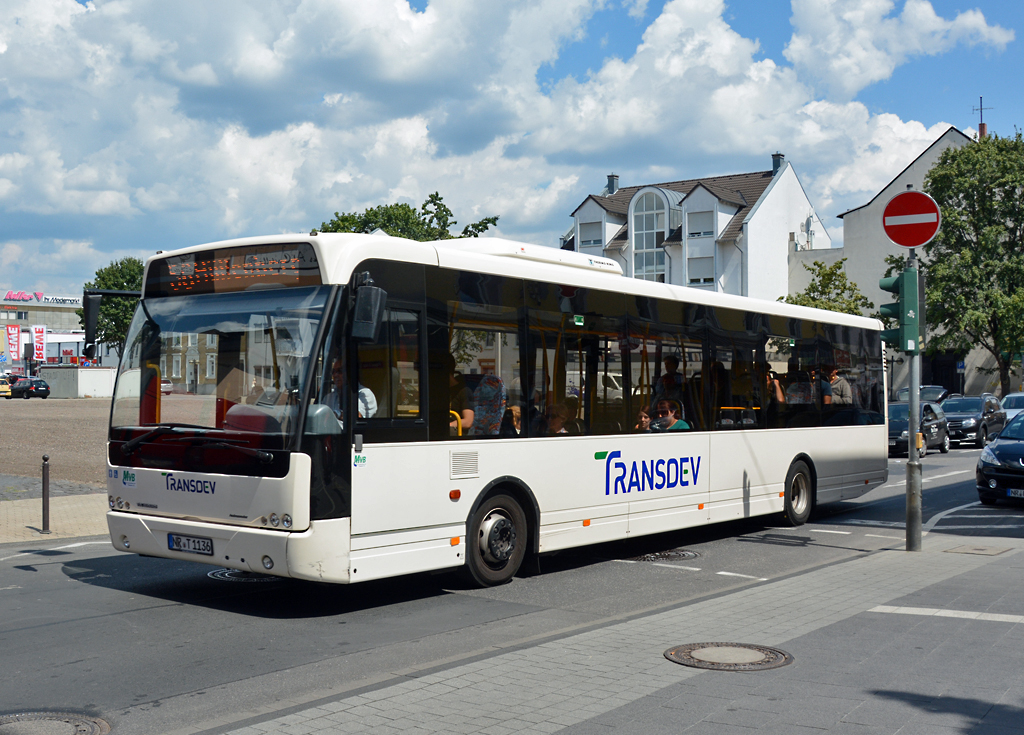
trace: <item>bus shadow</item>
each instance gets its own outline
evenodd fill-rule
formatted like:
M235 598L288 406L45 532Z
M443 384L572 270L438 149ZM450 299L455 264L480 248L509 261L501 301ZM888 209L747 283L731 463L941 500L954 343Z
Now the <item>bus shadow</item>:
M70 579L92 586L178 604L260 618L277 619L295 619L327 617L450 595L444 588L444 575L419 574L352 585L329 584L271 576L246 574L207 565L147 557L119 555L80 559L63 564L62 570Z

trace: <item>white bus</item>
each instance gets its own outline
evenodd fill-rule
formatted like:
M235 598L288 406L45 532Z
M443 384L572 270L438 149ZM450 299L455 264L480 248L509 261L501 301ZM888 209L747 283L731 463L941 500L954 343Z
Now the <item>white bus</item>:
M614 261L492 238L419 243L391 237L314 233L216 242L151 257L146 264L143 293L130 329L113 399L108 447L109 532L117 550L310 580L346 583L462 566L481 586L507 582L527 555L767 514L779 514L794 525L806 521L815 505L860 496L888 479L884 373L879 321L624 277Z

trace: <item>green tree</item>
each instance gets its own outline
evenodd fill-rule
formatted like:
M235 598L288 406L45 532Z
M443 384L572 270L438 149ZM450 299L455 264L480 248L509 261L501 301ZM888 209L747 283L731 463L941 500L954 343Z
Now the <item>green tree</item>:
M451 230L457 225L454 215L439 193L435 192L428 197L419 210L408 204L398 203L372 207L361 213L336 213L331 221L322 223L319 232L342 232L369 233L379 228L390 235L420 241L429 241L465 237L476 237L498 223L499 216L486 217L463 228L461 235L454 235Z
M122 355L125 340L137 302L136 298L104 296L100 306L97 330L97 342L116 346L118 356ZM141 259L131 257L125 257L97 270L93 281L84 284L85 289L101 289L135 291L141 291L144 265ZM79 309L76 313L84 327L84 309Z
M787 303L850 314L861 315L866 311L874 308L874 304L861 293L856 283L848 280L844 267L846 258L842 258L830 266L820 261L814 261L812 265L803 264L804 268L812 274L812 278L806 289L800 293L778 298Z
M947 148L926 177L925 190L938 202L943 218L937 237L925 247L922 265L926 279L927 319L930 330L929 350L949 349L964 353L979 346L994 357L1003 395L1009 392L1013 357L1024 349L1024 141L1019 131L1012 137L1003 138L993 135L959 148Z

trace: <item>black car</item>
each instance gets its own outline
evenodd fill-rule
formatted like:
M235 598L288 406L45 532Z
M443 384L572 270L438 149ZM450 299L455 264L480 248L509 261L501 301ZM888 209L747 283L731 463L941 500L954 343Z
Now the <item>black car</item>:
M920 386L919 396L921 401L927 401L939 403L949 396L949 391L942 386L932 385ZM900 388L896 393L896 402L907 402L909 399L909 388Z
M980 501L987 505L994 505L998 499L1020 500L1024 498L1024 414L1017 414L981 453L976 470L976 483Z
M920 404L920 431L924 436L924 445L921 451L922 456L927 454L928 449L938 448L941 453L949 452L950 442L946 417L941 406L933 402L923 400ZM907 454L911 437L908 429L909 403L893 402L888 405L889 412L888 417L889 454Z
M948 420L950 439L954 445L964 442L973 442L979 447L985 446L989 437L1001 431L1006 423L1005 413L995 395L986 393L979 396L967 396L956 398L947 398L942 405Z
M6 398L15 398L20 397L26 399L35 396L45 399L50 393L50 387L44 380L37 378L21 378L11 387L10 393Z

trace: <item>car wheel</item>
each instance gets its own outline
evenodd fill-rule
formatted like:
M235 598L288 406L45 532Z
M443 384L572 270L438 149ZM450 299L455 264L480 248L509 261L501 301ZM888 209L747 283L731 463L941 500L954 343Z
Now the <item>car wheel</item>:
M978 448L982 448L986 446L988 441L988 434L987 429L984 425L980 431L977 440L976 445Z
M25 392L22 397L27 400L31 396L29 396L28 392Z
M804 461L795 461L791 466L787 475L784 496L785 501L784 514L787 523L792 526L803 525L809 519L813 505L813 488L810 470Z
M991 506L996 505L997 502L995 498L987 497L979 494L979 499L982 504L987 506Z
M488 498L472 516L466 540L466 564L468 573L474 582L483 587L496 586L510 581L518 570L525 556L528 544L528 528L525 514L516 500L508 495L499 494Z
M944 437L939 449L940 453L945 454L949 452L950 448L950 439L947 433Z

